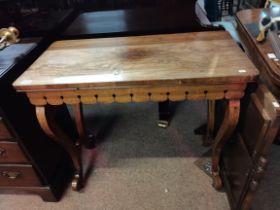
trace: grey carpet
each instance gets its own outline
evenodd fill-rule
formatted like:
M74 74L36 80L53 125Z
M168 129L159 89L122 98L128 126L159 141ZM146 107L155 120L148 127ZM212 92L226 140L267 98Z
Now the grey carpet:
M194 136L193 130L206 121L206 102L184 102L172 104L174 115L170 127L166 129L158 128L156 124L157 118L157 103L131 104L120 104L87 106L85 110L89 130L94 129L97 134L98 144L94 151L85 151L86 157L92 161L86 165L94 165L86 186L81 192L74 192L69 188L60 202L56 203L45 203L37 195L0 195L0 210L7 210L70 210L74 209L91 210L204 210L228 210L229 206L225 193L216 192L211 185L211 179L193 163L208 150L201 145L201 136Z
M85 187L81 192L73 192L69 187L59 203L44 203L38 195L10 195L0 194L0 210L74 210L78 209L85 210L214 210L229 210L229 205L225 193L215 191L211 185L211 178L204 173L195 163L203 156L208 149L201 146L201 136L195 136L192 130L206 121L206 102L187 102L172 104L174 115L170 126L166 129L158 128L156 124L157 116L157 104L153 103L137 104L118 104L89 106L85 107L85 113L87 118L89 131L94 129L98 140L97 148L91 151L85 149L85 157L89 160L85 164L94 167ZM259 189L254 205L254 210L280 210L279 191L280 187L279 146L273 145L270 156L271 161L266 175Z

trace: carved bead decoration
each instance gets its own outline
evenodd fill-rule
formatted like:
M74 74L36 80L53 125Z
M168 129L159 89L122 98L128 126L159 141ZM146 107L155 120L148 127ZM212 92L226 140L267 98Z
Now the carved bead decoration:
M219 86L189 87L191 86L183 87L185 86L174 87L134 88L114 89L116 90L107 89L100 89L69 91L59 91L45 92L43 96L42 93L30 92L28 95L32 104L37 105L44 105L48 104L52 105L71 104L76 104L81 103L85 104L106 103L110 103L147 102L149 101L158 102L169 100L171 101L194 100L208 100L231 99L237 99L241 98L244 94L243 90L245 86L242 84L237 85L232 85L229 87L222 85L219 89Z

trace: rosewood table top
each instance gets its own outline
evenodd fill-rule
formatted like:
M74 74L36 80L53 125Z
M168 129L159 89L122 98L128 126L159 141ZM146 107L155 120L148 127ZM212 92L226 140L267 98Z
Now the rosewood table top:
M110 38L58 41L51 45L13 84L17 91L25 92L29 98L31 103L35 105L38 120L45 133L62 145L68 152L72 158L76 171L72 184L73 189L79 189L83 182L82 158L78 151L81 151L80 146L85 144L87 137L86 131L83 121L82 104L109 103L118 102L122 103L151 101L160 102L168 100L174 101L187 100L208 100L208 123L207 136L211 139L213 135L215 104L215 100L224 99L228 100L227 108L223 122L212 144L212 163L213 185L218 190L222 185L219 170L220 154L223 146L234 130L238 122L240 106L240 100L243 96L247 83L254 81L259 73L227 32L223 31L208 32L198 32L174 34ZM79 134L78 149L71 142L55 125L53 108L70 103L73 107L77 130Z
M58 41L54 43L18 78L14 84L15 88L19 91L39 91L57 89L80 89L112 87L159 85L168 84L211 84L248 82L253 81L258 72L241 50L233 41L228 33L223 31L215 32L201 32L161 35L127 37L113 38Z

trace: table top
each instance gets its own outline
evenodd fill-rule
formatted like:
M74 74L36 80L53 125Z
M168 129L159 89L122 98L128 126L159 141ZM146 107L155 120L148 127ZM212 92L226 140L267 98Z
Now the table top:
M272 16L270 17L275 17L280 15L280 9L276 7L272 8L261 8L251 9L241 10L236 13L236 17L240 20L241 20L243 24L247 24L258 23L261 17L263 17L267 15Z
M216 84L241 83L253 81L259 73L239 47L235 43L227 32L223 31L216 32L199 32L175 34L143 36L111 38L75 40L58 41L52 44L14 83L15 88L19 91L35 91L98 88L121 88L129 86L143 86L180 84L191 85Z
M238 12L237 11L236 17L238 21L239 22L244 26L250 36L252 36L253 39L256 44L257 42L255 39L258 36L259 32L259 27L258 27L260 19L263 17L268 16L273 17L280 16L280 9L278 8L270 8L262 9L254 9L242 10ZM266 42L262 43L259 43L260 46L264 45Z
M259 29L258 24L261 17L268 16L274 17L276 16L280 16L280 8L271 8L269 9L257 9L243 10L238 12L236 16L237 23L241 31L239 31L241 39L243 43L244 47L249 49L251 49L247 52L249 56L260 70L260 72L263 78L267 83L272 84L280 85L280 69L274 61L268 58L268 53L274 53L271 43L268 39L261 43L256 42L256 38L259 33ZM275 93L280 91L273 91L275 95ZM270 85L270 89L274 87ZM279 93L276 94L279 95Z
M149 8L131 9L107 11L86 12L79 15L63 33L60 38L63 39L79 39L84 38L107 37L119 36L138 35L142 35L177 32L198 31L204 30L201 24L210 25L211 23L207 20L206 15L199 5L194 3L194 1L187 1L183 4L178 6L166 7L155 7Z

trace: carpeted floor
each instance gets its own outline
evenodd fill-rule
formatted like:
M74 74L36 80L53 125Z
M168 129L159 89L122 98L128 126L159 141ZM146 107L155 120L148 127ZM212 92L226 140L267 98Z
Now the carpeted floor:
M272 145L269 155L269 164L265 175L258 189L254 203L252 209L255 210L280 210L280 198L279 200L280 192L280 167L279 163L280 157L280 146L278 145Z
M192 210L229 210L229 205L225 193L216 192L211 185L211 178L193 163L204 154L208 149L201 146L201 136L194 136L193 130L206 121L206 102L183 102L171 105L174 115L171 125L166 129L158 128L156 124L157 118L157 103L133 104L120 104L88 106L85 110L89 128L95 128L98 140L98 147L92 152L85 151L88 157L92 156L93 171L90 175L85 188L80 192L74 192L69 188L60 202L56 203L47 203L42 201L39 196L31 195L0 195L0 210L72 210L76 209L87 210Z
M201 136L195 136L193 130L206 121L206 102L188 102L173 103L171 107L174 115L170 126L166 129L158 128L156 124L157 116L157 103L131 104L118 104L89 106L85 107L89 130L95 129L98 141L97 148L92 151L85 151L85 156L89 158L85 165L94 166L85 188L80 192L74 192L69 187L61 201L57 203L51 203L43 202L39 196L33 195L8 195L0 194L0 210L74 210L78 209L85 210L230 210L225 192L216 192L211 185L211 178L197 166L196 161L207 153L208 149L201 146ZM279 146L273 145L271 152L271 161L265 179L262 183L255 202L255 210L275 210L280 209L279 193L280 181L279 183L280 168L278 163L279 157Z

